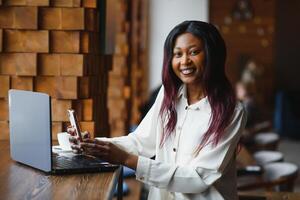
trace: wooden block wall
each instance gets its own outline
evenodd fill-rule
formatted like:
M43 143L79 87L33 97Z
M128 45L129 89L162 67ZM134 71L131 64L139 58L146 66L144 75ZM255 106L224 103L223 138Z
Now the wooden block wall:
M113 57L101 55L99 49L100 22L99 17L100 17L97 0L2 0L0 6L0 126L1 130L0 139L5 139L9 138L8 129L9 124L8 119L8 99L7 94L9 89L18 89L42 92L49 94L52 98L52 131L53 139L57 139L56 133L65 131L68 124L67 109L73 108L77 112L83 130L87 130L91 132L93 136L108 136L109 132L108 120L107 97L108 71L111 67Z
M0 31L0 52L2 52L3 41L2 38L3 32L1 28Z
M6 98L7 96L7 92L10 87L10 77L5 75L0 75L0 98Z
M49 52L49 33L48 31L40 30L35 31L21 30L4 30L4 34L3 39L5 43L3 51L8 52L36 52L40 53L45 52Z
M127 86L128 88L129 70L130 66L128 65L129 51L129 43L128 39L129 29L126 27L129 22L126 17L127 9L128 9L126 1L122 0L118 0L116 6L116 12L119 13L116 17L117 17L116 32L117 30L116 38L115 55L114 53L112 62L113 62L111 71L109 73L108 84L109 82L108 93L109 122L112 137L117 136L121 136L128 133L129 119L130 108L128 107L129 101L129 96L125 96L124 91Z
M249 58L253 59L258 64L263 78L259 82L258 94L262 104L265 106L270 106L271 104L270 100L274 90L274 50L275 46L274 41L275 34L274 30L275 24L275 14L276 0L270 0L266 1L254 0L250 1L252 6L254 15L252 19L243 21L235 19L232 15L232 11L237 1L233 0L226 1L218 0L212 0L210 3L210 21L218 27L227 45L227 73L233 83L239 80L241 71L244 66L241 66L242 59Z
M37 54L35 53L4 53L0 54L0 64L1 74L6 75L30 76L36 76L37 74Z
M139 0L130 2L123 0L118 0L116 5L118 16L117 14L116 40L115 53L113 56L113 63L111 71L109 73L108 103L109 111L109 120L111 131L111 136L120 136L128 133L130 129L130 126L138 124L140 121L140 108L146 97L147 85L147 62L146 58L147 36L147 18L148 0Z
M49 1L51 0L2 0L2 5L9 6L49 6Z
M131 34L130 41L131 46L130 51L130 63L131 67L130 74L131 78L130 81L130 91L127 90L127 93L131 93L131 106L130 122L129 120L130 125L137 125L141 120L141 116L140 112L141 108L145 102L148 98L148 66L147 57L148 53L147 48L148 44L147 40L148 26L148 0L139 0L131 2L131 26L130 30Z

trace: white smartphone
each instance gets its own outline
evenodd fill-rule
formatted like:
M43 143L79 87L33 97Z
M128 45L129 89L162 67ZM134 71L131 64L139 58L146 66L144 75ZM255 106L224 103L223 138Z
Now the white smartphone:
M74 128L76 133L75 133L78 137L80 141L84 141L82 140L82 136L80 126L78 122L78 121L75 111L72 109L68 110L67 109L69 120L70 122L72 127Z

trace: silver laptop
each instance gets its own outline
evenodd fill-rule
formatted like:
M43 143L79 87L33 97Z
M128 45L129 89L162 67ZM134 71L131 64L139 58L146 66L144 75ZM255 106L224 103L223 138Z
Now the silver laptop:
M49 173L73 173L94 172L111 171L115 170L118 166L104 162L97 158L85 155L69 153L56 153L52 151L51 116L51 99L49 95L42 93L27 91L17 90L9 90L9 115L10 137L10 144L11 158L16 161L43 171Z

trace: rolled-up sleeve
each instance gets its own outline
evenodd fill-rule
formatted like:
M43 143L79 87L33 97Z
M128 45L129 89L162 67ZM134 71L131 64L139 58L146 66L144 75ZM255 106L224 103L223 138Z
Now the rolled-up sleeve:
M139 156L136 174L137 179L145 183L153 186L175 192L188 193L198 193L206 190L208 187L200 176L195 168L187 166L181 167L177 166L173 164L164 163L146 158L142 156Z
M246 121L246 117L242 106L235 109L233 120L227 128L226 128L224 136L215 147L210 144L205 146L195 158L191 161L189 165L179 166L172 164L150 159L139 155L137 169L136 171L137 179L145 183L159 188L166 189L171 192L192 193L200 193L204 191L220 178L226 169L230 161L234 158L237 145L241 132L245 125Z

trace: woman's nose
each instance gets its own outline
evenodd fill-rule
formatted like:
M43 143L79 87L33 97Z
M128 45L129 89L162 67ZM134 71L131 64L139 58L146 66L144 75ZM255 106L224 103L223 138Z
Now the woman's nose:
M181 59L181 65L186 65L190 64L191 61L188 55L184 54Z

